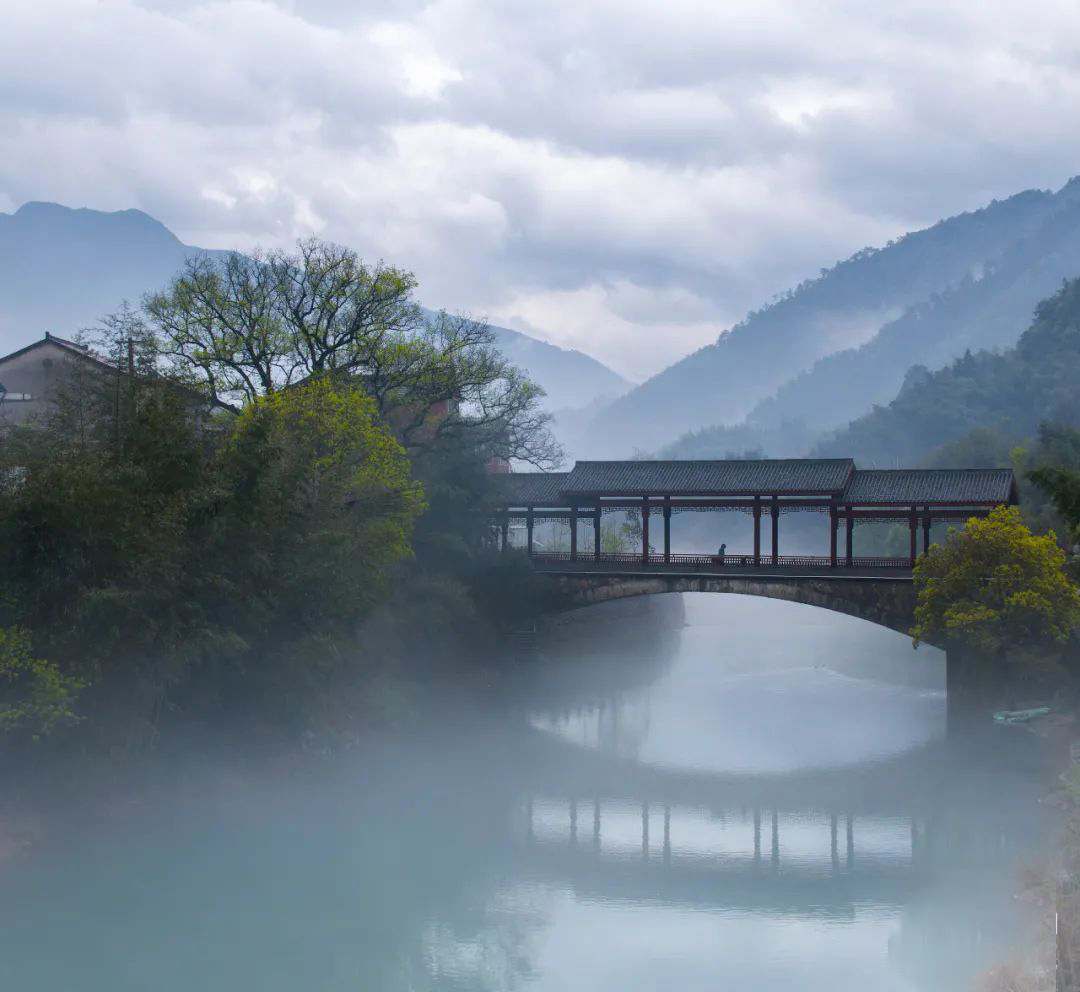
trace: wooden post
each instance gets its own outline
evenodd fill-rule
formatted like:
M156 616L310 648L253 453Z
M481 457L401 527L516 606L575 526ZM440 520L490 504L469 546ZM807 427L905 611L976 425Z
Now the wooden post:
M670 501L670 497L665 497L663 509L664 525L664 563L669 565L671 557L671 518L672 510Z
M594 560L599 561L601 554L601 535L602 507L599 500L595 509L593 522L594 540L594 545L593 554Z
M925 514L923 518L923 553L929 551L931 528L931 515L930 506L925 506Z
M910 544L910 560L913 567L917 556L917 507L912 505L909 520Z
M527 530L527 554L531 557L533 553L534 533L534 509L531 505L527 510L526 522Z
M570 560L573 562L577 560L577 525L578 521L577 516L578 506L575 504L570 507Z
M755 566L760 566L761 562L760 546L761 544L761 503L760 496L755 496L753 508L753 553Z
M504 554L507 550L508 546L509 514L509 510L503 516L501 522L501 550Z
M771 525L772 563L774 566L778 565L778 532L779 510L779 497L774 495L772 498L771 513Z
M850 568L853 564L853 541L854 519L851 515L852 508L850 505L845 507L847 512L846 525L846 547L845 551L846 565Z
M648 564L649 560L649 499L647 496L642 498L642 560L644 564Z
M773 870L775 871L779 868L780 853L778 819L778 811L774 808L772 812L771 831L771 861Z
M833 568L837 566L837 535L838 525L837 508L835 503L831 503L829 507L830 533L830 564Z

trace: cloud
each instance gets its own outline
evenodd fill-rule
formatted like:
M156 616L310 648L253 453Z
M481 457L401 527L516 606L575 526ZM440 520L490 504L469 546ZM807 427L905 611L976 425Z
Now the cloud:
M1073 111L1080 100L1080 64L1070 43L1080 31L1080 7L1056 0L953 5L912 0L890 5L789 0L671 0L664 4L566 0L524 6L515 0L279 0L5 0L0 15L0 205L45 198L108 209L137 206L159 217L188 242L214 247L276 246L313 232L416 270L425 302L467 310L588 352L629 375L644 376L707 341L773 294L859 248L1029 186L1060 186L1080 161Z

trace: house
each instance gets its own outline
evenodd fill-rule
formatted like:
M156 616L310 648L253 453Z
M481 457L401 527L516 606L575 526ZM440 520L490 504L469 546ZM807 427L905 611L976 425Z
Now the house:
M73 362L80 362L114 375L118 370L84 345L47 333L43 338L0 359L0 424L10 425L22 423L31 417L44 413L55 386L69 373Z
M110 390L124 382L130 382L128 372L84 345L46 332L43 338L0 359L0 428L22 424L34 418L49 413L59 385L71 382L78 373L91 373L99 384L107 384ZM209 411L209 403L203 394L186 386L175 384L191 414L202 423Z

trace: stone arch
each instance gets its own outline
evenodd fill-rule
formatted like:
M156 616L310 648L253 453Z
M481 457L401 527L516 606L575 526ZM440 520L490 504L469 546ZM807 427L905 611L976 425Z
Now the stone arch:
M588 574L549 574L547 580L556 584L561 593L560 602L565 610L626 598L663 593L688 592L711 592L764 597L819 607L872 622L904 634L908 633L913 622L915 601L914 587L908 579L759 576Z

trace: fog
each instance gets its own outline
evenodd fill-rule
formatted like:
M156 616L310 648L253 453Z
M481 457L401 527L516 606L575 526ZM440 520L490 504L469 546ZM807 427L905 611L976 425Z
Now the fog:
M990 728L976 736L947 727L943 654L871 624L810 607L736 596L690 594L626 600L565 615L485 706L420 729L390 731L347 754L278 762L193 761L142 800L91 815L73 806L61 832L26 854L0 860L0 989L101 992L417 990L596 990L918 990L959 989L1030 939L1031 922L1013 897L1017 871L1040 844L1043 827L1027 770L1038 757L1036 738L1017 728Z

